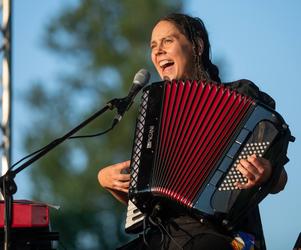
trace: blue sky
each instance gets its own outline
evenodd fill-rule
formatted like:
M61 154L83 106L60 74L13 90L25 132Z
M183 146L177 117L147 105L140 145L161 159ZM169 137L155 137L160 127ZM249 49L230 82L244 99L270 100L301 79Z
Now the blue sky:
M267 1L263 0L242 1L238 0L186 0L186 13L202 18L208 30L212 48L212 57L214 62L222 62L225 67L221 71L225 77L223 81L230 81L245 78L252 80L264 91L269 93L277 101L277 110L285 119L290 126L293 135L297 138L296 142L290 145L288 157L292 160L286 166L289 178L288 183L284 191L276 195L269 195L261 204L262 217L268 249L277 250L291 249L301 229L301 218L300 209L301 205L299 184L301 173L300 134L301 121L300 114L301 102L300 94L301 89L298 77L301 67L299 61L301 54L301 1L295 0L284 1L280 0ZM55 15L64 4L77 2L75 0L61 1L57 0L45 1L16 1L14 2L13 31L13 113L14 122L13 133L13 157L14 161L21 158L23 154L20 144L23 131L31 124L30 118L33 114L22 105L21 96L24 91L32 81L41 80L50 85L56 82L56 74L64 64L59 58L53 56L42 48L41 41L44 27L50 17ZM27 177L26 170L16 178L19 189L16 198L30 198L30 184Z

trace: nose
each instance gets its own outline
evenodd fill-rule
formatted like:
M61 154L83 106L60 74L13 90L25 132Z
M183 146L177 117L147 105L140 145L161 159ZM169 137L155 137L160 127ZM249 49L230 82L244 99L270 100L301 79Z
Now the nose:
M164 46L162 42L157 46L157 47L155 51L155 55L157 56L163 54L167 53L166 52L164 48Z

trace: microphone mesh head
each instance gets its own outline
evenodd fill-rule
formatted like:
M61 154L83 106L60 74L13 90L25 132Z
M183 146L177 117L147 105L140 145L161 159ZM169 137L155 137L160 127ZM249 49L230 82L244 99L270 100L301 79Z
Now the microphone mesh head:
M141 85L141 87L142 87L147 84L150 78L150 72L149 74L148 70L144 69L140 69L136 74L134 78L134 79L133 83L136 84Z

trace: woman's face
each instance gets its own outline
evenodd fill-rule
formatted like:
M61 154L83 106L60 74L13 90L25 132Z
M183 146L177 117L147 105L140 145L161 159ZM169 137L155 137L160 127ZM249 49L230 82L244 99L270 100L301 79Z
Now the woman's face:
M172 22L166 21L159 21L152 31L151 42L151 55L152 61L161 78L166 80L179 79L192 79L194 71L194 61L192 44L188 40L178 29Z

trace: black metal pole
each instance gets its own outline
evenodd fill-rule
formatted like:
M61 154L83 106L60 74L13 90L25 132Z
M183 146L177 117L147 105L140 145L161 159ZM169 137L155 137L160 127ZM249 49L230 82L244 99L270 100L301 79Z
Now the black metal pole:
M102 114L109 109L113 109L117 107L118 110L119 105L123 105L123 101L125 98L119 99L114 99L108 102L105 107L100 110L96 112L70 131L63 136L55 140L47 145L39 152L27 161L13 171L11 167L3 176L0 177L0 186L1 192L4 198L5 206L5 212L4 216L5 220L4 231L4 250L11 250L11 230L13 215L13 195L17 192L17 187L14 179L17 174L36 161L45 155L50 151L59 145ZM117 120L114 120L111 127L107 132L113 129L118 122Z

